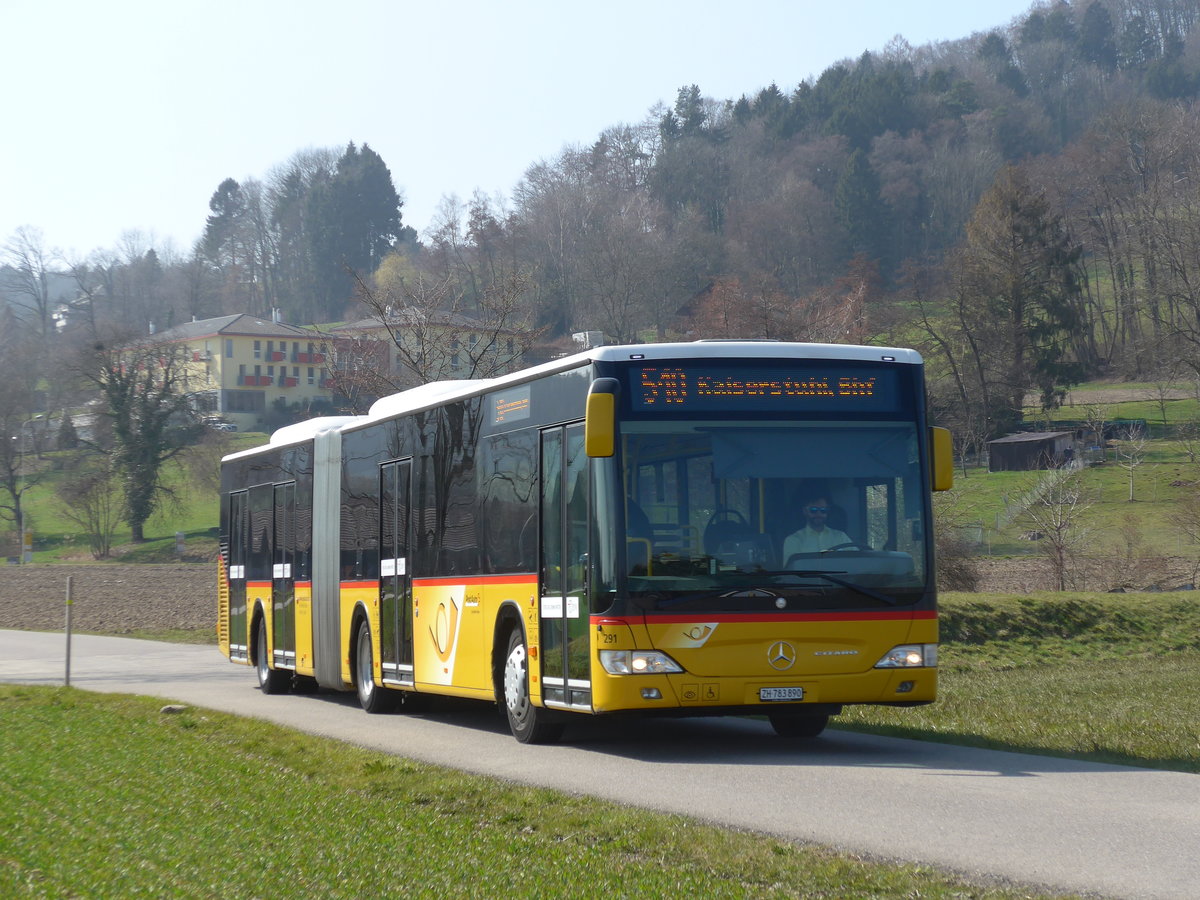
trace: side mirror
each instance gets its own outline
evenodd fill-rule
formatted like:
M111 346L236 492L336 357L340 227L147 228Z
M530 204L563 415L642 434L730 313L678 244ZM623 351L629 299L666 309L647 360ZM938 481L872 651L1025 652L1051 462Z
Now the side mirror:
M952 436L949 430L938 427L929 427L929 439L932 487L933 491L945 491L953 488L954 473Z
M585 418L585 451L588 457L599 458L612 457L615 453L616 427L616 401L620 383L614 378L601 378L594 381L587 396Z

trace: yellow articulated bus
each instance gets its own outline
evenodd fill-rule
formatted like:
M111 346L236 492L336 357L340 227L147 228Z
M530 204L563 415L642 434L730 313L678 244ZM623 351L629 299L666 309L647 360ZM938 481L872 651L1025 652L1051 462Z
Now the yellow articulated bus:
M380 399L365 416L318 419L278 430L266 446L227 456L222 465L218 639L232 661L255 666L262 691L353 689L368 713L416 705L434 694L498 702L520 742L555 741L574 714L764 715L782 736L815 736L846 704L920 705L936 699L938 641L930 493L950 486L949 434L927 425L921 358L912 350L795 343L703 342L602 347L496 379L434 383Z

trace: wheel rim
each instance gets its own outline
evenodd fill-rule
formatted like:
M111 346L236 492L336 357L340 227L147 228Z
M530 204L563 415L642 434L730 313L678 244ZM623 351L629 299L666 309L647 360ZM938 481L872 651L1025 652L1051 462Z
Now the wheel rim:
M365 626L359 629L357 652L358 691L360 697L364 702L370 699L374 690L372 656L372 651L369 631Z
M526 668L526 653L523 644L518 644L511 649L505 665L504 680L504 689L506 706L511 720L518 725L523 724L528 716L530 704L527 687Z
M260 622L258 629L257 645L256 650L256 665L259 682L261 686L266 684L270 676L269 666L267 658L266 637L266 633L265 626Z

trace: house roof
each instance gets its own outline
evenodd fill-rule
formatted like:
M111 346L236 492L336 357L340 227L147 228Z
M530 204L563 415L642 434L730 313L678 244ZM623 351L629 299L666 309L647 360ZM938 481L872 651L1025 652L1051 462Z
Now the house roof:
M406 328L425 321L442 326L480 329L484 324L480 320L460 313L440 311L426 313L410 306L395 310L387 317L386 323L394 328ZM384 327L385 321L381 316L372 316L334 327L329 331L336 332L374 330Z
M237 336L299 338L311 339L316 335L314 331L285 323L273 322L269 319L245 314L232 315L188 322L157 333L153 339L161 341L185 341L218 336Z
M1009 435L989 441L988 444L1007 443L1038 442L1059 438L1072 437L1072 432L1066 431L1055 431L1051 432L1029 432L1013 434Z

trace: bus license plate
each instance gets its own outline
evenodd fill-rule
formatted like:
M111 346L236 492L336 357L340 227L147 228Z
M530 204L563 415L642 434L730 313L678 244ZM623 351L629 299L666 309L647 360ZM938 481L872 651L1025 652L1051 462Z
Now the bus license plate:
M760 689L759 694L760 701L798 701L803 699L805 690L801 687L765 687Z

